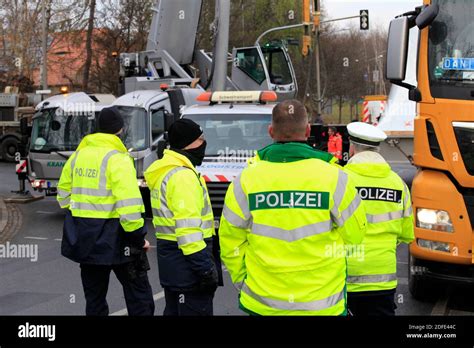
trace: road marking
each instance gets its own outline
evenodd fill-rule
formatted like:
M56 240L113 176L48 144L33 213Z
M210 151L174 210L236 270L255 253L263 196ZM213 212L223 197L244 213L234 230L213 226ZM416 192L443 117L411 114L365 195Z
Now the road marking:
M443 294L438 300L432 310L431 315L432 316L444 316L447 314L448 296L445 294Z
M41 240L46 240L49 238L39 237L34 237L30 236L32 237L23 237L26 239Z
M56 212L44 211L39 210L41 211L36 211L37 214L56 214Z
M8 212L5 204L2 197L1 199L0 197L0 232L1 234L4 230L7 224L8 220Z
M124 316L128 314L127 309L125 308L110 314L112 316ZM154 295L153 294L153 299L155 302L162 298L164 298L164 291L162 291L158 293Z
M62 238L56 238L58 239L54 239L54 241L62 241Z

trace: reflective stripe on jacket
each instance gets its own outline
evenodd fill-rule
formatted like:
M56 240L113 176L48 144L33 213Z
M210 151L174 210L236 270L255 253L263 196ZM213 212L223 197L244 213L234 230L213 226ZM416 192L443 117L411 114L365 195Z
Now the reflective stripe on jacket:
M379 153L367 151L355 155L349 162L344 169L356 186L363 203L367 216L368 226L366 234L361 246L348 251L348 291L353 292L387 290L397 288L397 268L396 249L399 242L410 243L414 238L413 216L409 190L401 178L392 170Z

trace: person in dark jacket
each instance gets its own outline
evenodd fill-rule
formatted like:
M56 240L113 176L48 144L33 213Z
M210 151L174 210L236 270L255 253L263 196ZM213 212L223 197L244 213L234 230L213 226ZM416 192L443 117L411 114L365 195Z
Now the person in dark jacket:
M169 141L171 148L165 151L163 158L153 163L145 173L145 178L151 191L151 202L157 242L157 248L160 282L165 292L166 307L163 315L213 315L213 297L218 284L218 269L213 254L214 218L205 182L195 168L203 162L206 146L201 127L189 119L182 119L175 122L169 129Z
M98 121L98 132L85 137L64 166L58 186L57 200L62 208L66 209L62 243L62 255L80 264L82 282L86 300L86 315L108 315L109 311L106 299L110 274L112 269L122 285L129 315L154 315L154 302L151 288L147 275L149 268L145 252L149 249L149 243L145 240L146 228L142 214L145 210L137 183L133 161L124 145L118 136L123 130L124 122L118 110L114 108L106 108L101 111Z

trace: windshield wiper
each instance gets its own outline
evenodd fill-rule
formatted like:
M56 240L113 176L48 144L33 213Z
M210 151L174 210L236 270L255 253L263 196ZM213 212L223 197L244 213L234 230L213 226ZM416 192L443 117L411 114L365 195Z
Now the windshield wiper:
M69 159L70 155L66 155L58 151L70 151L68 150L61 150L58 148L45 148L47 149L42 149L38 150L34 149L30 149L30 151L34 152L45 153L54 153L64 158L65 159ZM73 151L75 150L70 150Z
M65 159L69 159L71 155L68 156L68 155L63 154L58 151L51 151L51 153L54 153L64 158Z

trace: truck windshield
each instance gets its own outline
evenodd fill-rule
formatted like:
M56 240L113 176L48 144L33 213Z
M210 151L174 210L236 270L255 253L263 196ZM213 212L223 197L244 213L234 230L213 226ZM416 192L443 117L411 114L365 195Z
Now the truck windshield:
M287 59L283 50L284 49L277 47L279 48L262 48L263 53L265 60L270 76L271 82L274 84L283 85L287 85L293 83L292 75L290 69L290 64Z
M30 151L37 152L43 152L48 153L54 151L74 151L77 147L84 136L93 132L95 127L95 115L91 116L65 114L56 108L39 111L33 118L32 133Z
M431 87L433 96L440 98L463 99L471 99L471 91L474 87L474 23L472 19L474 16L474 1L470 0L433 0L433 4L438 4L440 8L440 12L430 28L429 41L429 56L430 78Z
M138 107L116 106L119 111L124 119L124 129L123 134L121 138L125 145L128 150L135 151L140 151L145 149L148 145L147 129L148 129L147 123L146 110L142 108Z
M207 143L206 156L213 157L232 157L236 156L241 157L253 157L256 151L272 143L272 140L268 134L268 127L271 122L271 114L219 114L205 115L186 115L185 117L191 119L200 125L203 129Z

